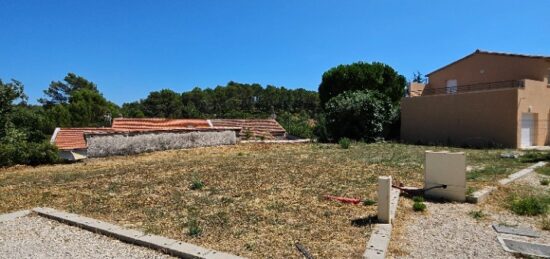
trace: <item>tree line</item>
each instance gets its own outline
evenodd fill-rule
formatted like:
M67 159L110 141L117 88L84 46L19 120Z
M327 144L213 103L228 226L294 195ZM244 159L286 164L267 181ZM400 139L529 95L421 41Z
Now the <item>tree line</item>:
M264 87L258 84L245 84L232 81L223 86L202 89L197 87L189 91L179 93L169 89L151 92L143 99L118 106L104 97L94 82L70 72L61 80L51 82L44 92L44 97L39 99L37 105L28 104L28 98L25 94L23 84L15 80L5 83L0 80L0 166L49 163L57 161L57 151L48 141L55 127L98 127L109 126L112 119L118 117L202 118L275 118L291 135L331 142L345 137L359 140L372 141L378 138L388 138L398 136L399 120L399 99L404 96L406 84L405 78L388 65L376 62L370 63L357 62L349 65L342 65L332 68L323 74L321 83L317 92L303 89L290 89L268 85Z

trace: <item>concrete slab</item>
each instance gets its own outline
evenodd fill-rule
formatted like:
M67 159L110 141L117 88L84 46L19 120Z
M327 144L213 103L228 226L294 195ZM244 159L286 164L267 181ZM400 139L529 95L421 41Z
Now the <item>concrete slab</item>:
M26 216L31 213L31 210L20 210L22 211L17 211L0 215L0 223L3 222L13 220L17 218Z
M97 233L107 235L120 240L130 243L155 249L165 253L183 258L204 258L208 259L227 258L242 258L237 256L197 246L180 241L156 235L149 235L137 230L126 229L115 225L94 219L85 217L75 214L68 213L49 208L34 208L33 211L42 216L82 228Z
M378 258L382 259L386 257L387 250L391 237L391 232L392 228L391 224L376 224L372 231L371 236L367 245L367 247L363 255L363 258L374 259L378 259Z
M523 228L510 227L498 224L493 224L492 226L495 231L499 233L510 234L523 236L534 237L540 237L540 234L531 229Z
M363 258L374 259L382 259L386 256L390 241L391 238L392 226L391 224L375 224L372 230L371 236L368 241L366 249L363 255ZM393 221L397 210L400 192L400 189L391 188L390 209L390 217Z
M536 256L544 258L550 258L550 246L545 244L532 243L516 240L509 239L498 237L498 239L504 249L505 250L512 253L517 253L529 256Z
M488 186L471 194L466 197L467 202L474 203L479 203L483 201L488 197L490 193L498 189L497 188L497 187L492 186Z
M525 169L519 171L510 175L506 178L499 180L499 184L504 185L506 185L518 179L528 175L529 174L533 173L535 169L546 165L548 163L544 162L539 162Z

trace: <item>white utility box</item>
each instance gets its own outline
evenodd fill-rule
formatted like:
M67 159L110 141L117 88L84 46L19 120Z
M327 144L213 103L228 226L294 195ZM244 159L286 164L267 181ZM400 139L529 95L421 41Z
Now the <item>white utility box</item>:
M425 196L428 198L442 199L452 201L458 201L462 202L466 200L466 158L464 152L456 152L440 151L436 152L432 151L425 151L425 163L424 188L427 189L436 186L445 185L447 188L436 188L425 191Z

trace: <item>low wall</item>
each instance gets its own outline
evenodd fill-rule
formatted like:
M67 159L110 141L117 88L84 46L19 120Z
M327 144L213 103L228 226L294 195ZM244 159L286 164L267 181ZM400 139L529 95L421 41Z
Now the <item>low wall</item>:
M105 135L99 134L86 136L88 147L87 153L88 157L101 157L115 155L126 155L146 152L175 149L236 144L236 135L235 131L226 130L228 131L206 131L188 132L166 133L151 133L127 134L109 134Z

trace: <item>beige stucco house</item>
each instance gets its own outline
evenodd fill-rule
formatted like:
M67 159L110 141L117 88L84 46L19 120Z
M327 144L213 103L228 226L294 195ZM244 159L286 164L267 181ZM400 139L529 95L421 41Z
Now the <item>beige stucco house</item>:
M401 137L404 141L414 143L483 146L491 145L518 148L524 147L550 145L549 121L550 117L550 56L540 56L487 52L478 50L467 56L428 74L428 84L411 83L408 97L403 98L401 104Z

